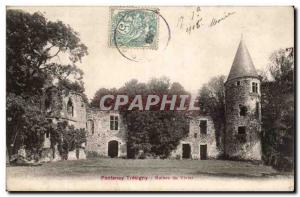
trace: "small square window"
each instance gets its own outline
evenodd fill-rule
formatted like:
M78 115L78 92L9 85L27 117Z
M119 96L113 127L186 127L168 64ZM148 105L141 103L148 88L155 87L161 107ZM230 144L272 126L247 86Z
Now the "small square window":
M241 86L241 82L239 81L237 81L236 84L237 86Z
M245 126L242 126L238 127L238 134L242 134L240 135L246 134L246 127Z
M194 138L197 138L197 133L194 133Z

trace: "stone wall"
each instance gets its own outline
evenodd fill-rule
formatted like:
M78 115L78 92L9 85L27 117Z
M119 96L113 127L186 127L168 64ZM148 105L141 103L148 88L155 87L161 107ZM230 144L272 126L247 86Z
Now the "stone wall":
M200 157L200 145L206 145L207 147L207 159L216 159L219 153L216 146L215 131L214 125L212 119L208 116L198 116L190 119L189 128L189 132L187 137L180 141L180 143L175 150L171 153L171 157L173 158L182 159L183 153L183 144L189 144L191 148L191 159L206 159ZM201 120L206 120L207 122L207 134L201 134L199 125Z
M260 80L256 78L248 77L244 78L239 78L229 81L225 84L226 116L226 131L224 136L225 138L225 153L228 157L233 158L248 160L261 160L261 119L261 104L260 99L261 95L260 90ZM258 83L258 93L252 93L252 82ZM240 112L240 106L245 106L247 109L246 115L241 117ZM241 126L246 126L245 134L238 134L238 127L243 127ZM237 81L239 81L240 85L237 85Z
M116 111L101 111L97 109L88 109L87 117L87 121L90 123L87 129L87 142L86 151L92 152L96 152L100 156L108 157L108 145L110 141L115 140L118 142L118 153L117 157L127 157L126 132L126 128L123 122L122 116ZM110 116L118 116L118 130L110 130ZM94 131L92 131L92 124L93 122Z
M81 95L76 93L70 92L68 94L63 96L63 104L61 112L61 120L67 120L70 125L74 125L74 127L78 129L83 128L85 129L86 127L86 116L87 118L86 111L86 105L83 100ZM71 101L73 105L73 116L69 115L67 111L67 106L69 101Z
M69 125L73 125L76 129L86 129L86 105L83 100L81 95L77 93L73 92L71 92L65 93L64 91L62 98L62 109L60 109L60 116L55 118L50 116L50 119L51 117L53 123L56 124L61 121L67 121ZM61 158L58 152L57 147L55 147L54 151L50 146L50 140L51 136L47 137L46 138L46 133L44 143L41 160L42 161L46 162L47 161L54 161L61 160ZM75 150L69 152L68 156L68 160L77 159ZM79 153L79 159L83 159L86 158L85 152L85 148L80 148ZM73 108L73 115L70 115L67 111L67 107L69 100L72 104ZM57 107L51 107L50 109L54 110L58 110ZM60 98L53 98L56 99L58 100ZM55 113L48 113L51 114L57 114ZM58 94L55 95L58 96Z
M69 92L69 94L64 94L62 101L63 101L59 119L56 121L68 121L69 124L75 126L75 128L82 128L86 129L87 141L85 148L81 148L79 151L79 159L85 159L86 157L85 153L91 153L100 157L109 157L109 143L112 141L117 141L117 149L118 149L116 157L127 157L127 143L126 145L127 134L126 125L124 124L123 117L116 111L100 111L99 109L87 108L80 94ZM216 146L215 131L214 125L212 119L208 116L198 116L190 119L189 130L189 134L185 139L181 140L176 150L171 153L171 157L182 158L182 148L183 144L189 144L191 149L190 156L191 159L203 159L200 155L200 145L206 145L207 149L207 159L212 159L217 157L219 153ZM49 140L46 139L45 148L45 155L44 160L47 161L47 160L51 161L59 159L59 155L55 154L54 159L49 144ZM199 125L201 120L207 120L207 134L201 134ZM116 116L118 120L118 130L111 129L111 123L110 116ZM70 160L77 159L75 150L70 152L69 151L68 159ZM68 103L72 102L73 113L68 112Z

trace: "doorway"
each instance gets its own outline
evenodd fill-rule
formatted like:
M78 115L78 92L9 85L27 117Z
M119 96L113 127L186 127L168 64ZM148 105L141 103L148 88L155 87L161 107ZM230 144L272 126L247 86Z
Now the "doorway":
M189 144L182 144L182 158L185 159L190 159L191 157L191 148Z
M202 160L206 160L207 158L207 145L200 145L200 159Z
M109 142L108 145L108 156L112 158L117 157L118 155L118 141L114 140L113 140Z

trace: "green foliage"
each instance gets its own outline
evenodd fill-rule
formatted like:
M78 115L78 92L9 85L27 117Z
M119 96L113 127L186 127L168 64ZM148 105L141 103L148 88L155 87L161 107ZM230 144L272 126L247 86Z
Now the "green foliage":
M177 146L182 138L187 136L188 132L188 123L185 112L179 111L169 111L151 110L149 111L121 111L127 124L128 130L128 148L129 156L133 157L137 154L139 150L142 150L144 154L149 154L156 155L162 158L168 157L172 150L176 149ZM164 77L156 79L158 78L151 79L147 84L137 82L137 80L132 80L120 89L124 92L127 92L129 96L133 96L137 94L146 95L154 94L157 95L179 95L188 94L179 83L172 83L171 85L169 78ZM158 105L152 108L156 109L160 106L160 102Z
M51 130L51 139L50 137L51 142L51 146L53 147L58 144L60 155L61 153L62 158L67 159L68 152L80 148L82 143L86 143L86 133L85 129L75 129L73 125L70 125L65 121L61 122L58 122L56 126L52 129Z
M149 111L140 111L136 110L130 111L120 109L120 113L121 113L128 130L127 141L127 149L128 157L133 158L138 156L142 157L149 155L158 156L165 159L177 146L180 140L188 134L188 123L185 112L181 111L173 111L163 110L165 111L157 110L160 106L160 103L150 109L153 109ZM142 95L144 98L148 95L152 95L154 94L159 96L164 95L189 95L180 84L175 82L171 84L169 79L165 77L160 78L153 78L147 83L140 83L135 79L129 81L122 87L118 89L99 89L96 93L91 103L91 106L98 107L100 100L103 95L110 94L114 95L119 94L124 94L128 95L130 101L135 95ZM125 109L129 108L127 104L124 108ZM143 152L140 156L139 152Z
M7 47L7 87L9 91L18 94L25 94L34 95L41 92L41 90L45 84L54 79L64 80L63 79L73 78L80 80L82 76L82 71L75 66L76 61L81 61L83 56L87 54L87 47L81 43L77 33L70 27L64 24L60 21L54 22L49 21L40 13L31 14L18 10L7 10L7 17L6 39ZM69 63L63 64L54 63L53 59L57 57L62 53L68 54L69 59Z
M176 148L180 140L188 134L188 123L185 112L179 111L162 111L158 110L150 111L126 111L120 111L123 115L128 128L128 149L129 157L135 157L141 149L144 155L150 154L164 158L168 157L172 150ZM175 83L171 84L169 79L165 77L159 78L152 79L146 84L137 82L137 80L132 80L125 84L125 86L121 88L121 92L127 92L127 95L132 96L139 94L144 96L152 94L161 95L173 95L188 94L179 83ZM159 104L153 108L156 109L161 105Z
M156 155L164 158L168 157L172 150L176 148L180 140L187 135L188 131L188 125L186 117L182 113L178 112L162 111L144 111L138 112L124 111L123 113L128 129L128 148L129 156L134 157L138 152L138 151L142 150L144 154L148 153Z
M213 77L208 83L203 85L199 92L199 102L201 113L207 115L211 116L213 120L216 132L215 134L216 138L217 146L222 152L223 148L223 144L221 139L222 135L225 131L225 88L224 84L226 79L226 76L220 75L222 76Z
M20 96L18 96L13 93L9 93L7 96L6 114L7 116L7 130L6 134L7 138L7 146L9 151L9 155L16 154L21 145L25 145L26 149L33 150L33 149L37 152L41 149L43 140L44 133L51 127L51 125L46 118L44 113L42 113L36 103L39 99L36 97L32 97L29 99L25 99Z
M20 10L13 10L9 9L7 12L6 24L7 22L6 35L6 53L7 104L6 110L7 116L7 145L10 155L15 153L21 145L26 145L26 149L33 150L31 149L40 150L43 142L43 137L45 132L54 128L53 124L47 120L49 114L43 109L43 105L53 106L51 105L57 101L44 99L45 93L49 99L54 94L59 95L66 86L75 91L83 93L83 84L81 80L83 73L80 69L76 67L76 63L82 60L83 56L87 55L87 47L80 41L78 33L73 30L70 26L64 24L60 21L53 22L48 20L40 13L27 13ZM69 58L63 63L57 63L56 59L63 55ZM55 92L56 90L48 88L53 86L57 81L60 93ZM61 107L59 103L56 103L57 110Z
M84 103L87 104L89 103L88 99L85 93L84 82L82 81L77 81L73 82L65 79L59 81L57 86L58 86L61 91L63 91L64 89L65 96L70 95L68 94L72 91L80 94L82 98Z
M270 58L269 72L272 77L270 81L263 81L262 86L262 140L263 158L266 163L280 170L289 171L293 170L294 160L294 117L294 67L293 48L285 49L286 50L281 49L273 53Z
M100 105L100 100L103 96L108 95L116 95L117 93L117 89L112 89L100 88L95 94L95 95L91 101L90 106L93 107L98 107L99 109ZM105 105L108 105L109 104L108 101L109 103L108 99L105 103Z

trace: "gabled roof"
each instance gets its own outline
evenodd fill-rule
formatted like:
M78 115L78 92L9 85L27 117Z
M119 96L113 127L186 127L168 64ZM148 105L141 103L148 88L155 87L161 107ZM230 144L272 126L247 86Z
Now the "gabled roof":
M241 39L232 65L231 68L230 72L228 76L227 81L237 78L244 77L258 77L258 75L255 68L250 55L243 39Z

